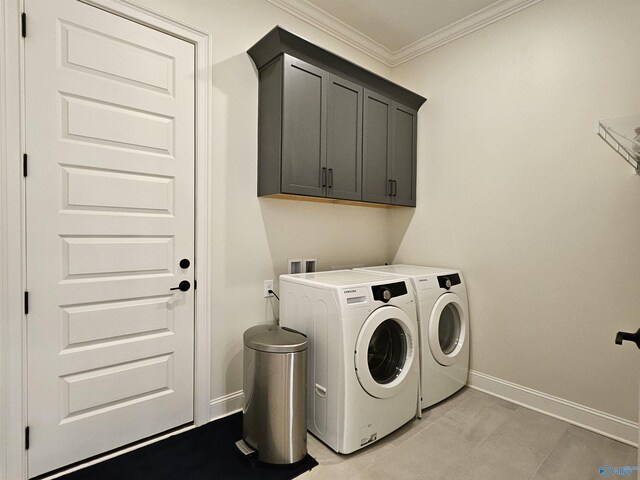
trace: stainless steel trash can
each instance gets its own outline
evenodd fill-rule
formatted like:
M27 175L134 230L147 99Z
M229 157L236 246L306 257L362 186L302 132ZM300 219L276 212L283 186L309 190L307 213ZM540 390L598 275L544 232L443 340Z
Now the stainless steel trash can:
M243 440L258 452L258 459L263 462L275 464L289 464L302 460L307 453L306 432L306 360L307 340L306 336L294 330L272 325L259 325L246 330L244 334L243 383L244 396L243 421Z

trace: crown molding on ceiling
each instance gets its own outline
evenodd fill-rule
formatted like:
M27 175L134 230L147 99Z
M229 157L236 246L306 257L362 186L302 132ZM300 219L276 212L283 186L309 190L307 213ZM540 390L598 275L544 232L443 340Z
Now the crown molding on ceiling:
M480 29L538 3L543 0L500 0L437 31L430 34L403 48L392 53L391 66L395 66L435 49Z
M390 67L394 67L414 58L451 42L542 1L543 0L500 0L450 25L428 35L396 51L392 51L361 32L318 7L305 0L267 0L272 4L299 18Z
M364 53L385 64L391 67L390 59L393 54L393 52L366 35L335 17L324 10L305 0L267 0L267 1L298 18L308 23Z

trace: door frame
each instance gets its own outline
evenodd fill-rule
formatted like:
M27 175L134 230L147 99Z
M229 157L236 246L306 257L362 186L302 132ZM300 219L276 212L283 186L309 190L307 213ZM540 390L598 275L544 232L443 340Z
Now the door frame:
M27 367L26 318L23 302L26 288L25 195L25 179L22 173L22 155L25 151L24 66L24 44L20 29L24 0L7 0L0 4L0 478L27 479L28 473L24 434L27 420ZM211 170L209 163L211 128L209 101L211 94L210 66L211 38L207 32L142 6L130 0L78 0L192 43L195 47L196 80L195 85L196 126L195 131L195 234L196 276L199 288L195 291L194 420L195 427L207 423L210 419L211 351L211 257L210 253L211 223ZM27 36L29 26L27 10Z

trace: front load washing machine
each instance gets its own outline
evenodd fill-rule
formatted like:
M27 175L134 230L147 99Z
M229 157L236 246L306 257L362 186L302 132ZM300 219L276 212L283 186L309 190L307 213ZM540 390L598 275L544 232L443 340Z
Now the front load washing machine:
M418 328L413 290L408 279L401 276L383 276L372 273L344 270L307 274L281 275L280 280L280 325L301 331L308 336L307 423L309 431L338 453L350 453L374 442L395 430L416 416L419 410L418 388L419 378Z
M439 268L404 265L387 265L361 268L355 271L377 272L386 275L403 275L410 278L418 306L418 316L420 341L421 371L421 409L426 408L445 399L466 385L469 367L469 320L467 292L461 272L454 269Z

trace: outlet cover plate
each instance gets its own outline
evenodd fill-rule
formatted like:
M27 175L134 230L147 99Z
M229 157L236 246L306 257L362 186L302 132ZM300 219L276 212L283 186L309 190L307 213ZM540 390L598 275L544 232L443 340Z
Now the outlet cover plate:
M268 290L273 290L274 286L274 281L272 280L266 280L264 281L264 285L263 294L264 298L268 298L273 296L273 294L268 292L270 291Z

